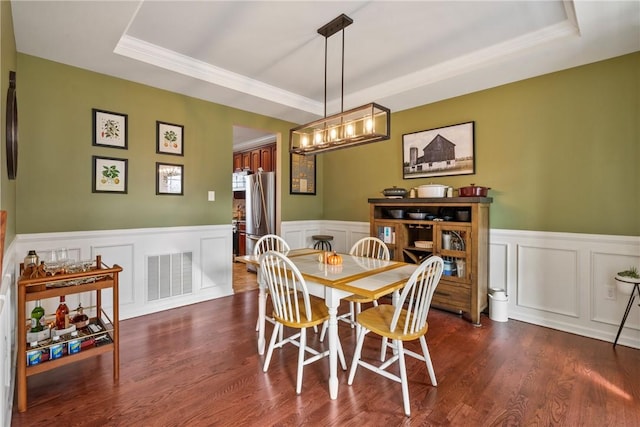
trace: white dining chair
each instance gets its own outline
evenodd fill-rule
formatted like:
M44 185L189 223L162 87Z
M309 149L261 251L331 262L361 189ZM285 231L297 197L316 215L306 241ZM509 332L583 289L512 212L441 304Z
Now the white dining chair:
M322 299L310 296L305 281L297 267L284 254L273 251L269 251L260 256L260 267L262 275L271 295L275 325L268 348L263 370L267 373L274 348L280 348L289 343L299 346L296 388L296 394L301 393L304 366L321 359L329 355L329 350L321 352L308 346L306 336L306 329L326 322L329 318L328 308ZM299 332L283 339L279 332L286 326L300 330ZM336 339L338 356L343 369L347 369L340 341ZM311 357L305 359L305 353L311 353Z
M357 256L377 259L382 260L390 260L390 254L389 249L383 241L375 237L364 237L355 243L350 250L349 254ZM344 298L344 300L349 302L349 312L337 316L337 319L350 324L352 328L357 326L356 317L361 311L362 304L373 302L374 306L377 306L377 301L371 298L361 295L353 294ZM326 333L327 327L325 323L321 332L320 341L322 342Z
M290 251L290 247L286 241L280 236L273 234L269 234L261 237L256 243L253 250L253 255L257 257L262 254L272 250L286 254ZM259 285L262 286L260 267L257 270L257 280ZM271 323L275 324L274 318L268 315L265 319ZM259 331L259 324L260 320L258 318L256 325L256 331ZM265 297L268 298L269 294L265 289Z
M425 362L432 385L437 387L437 381L425 338L428 328L427 317L433 294L441 278L444 266L443 259L437 256L432 256L423 262L411 276L400 296L398 305L381 304L361 312L357 319L360 329L347 384L352 385L358 365L401 384L405 415L410 416L410 407L407 376L405 361L405 354ZM365 337L369 332L373 332L392 341L383 348L384 353L389 346L393 349L393 356L381 364L376 366L361 359L362 350ZM404 348L404 341L412 341L419 339L423 354L421 355ZM399 366L399 376L386 370L396 362Z

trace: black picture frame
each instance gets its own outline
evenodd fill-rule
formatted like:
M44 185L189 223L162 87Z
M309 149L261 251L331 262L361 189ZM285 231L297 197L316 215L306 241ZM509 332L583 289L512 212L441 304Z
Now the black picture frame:
M402 138L403 162L403 179L434 177L475 174L475 122L471 121L452 125L404 134Z
M290 156L290 194L295 195L316 195L316 155L302 155L291 153Z
M184 165L161 162L156 162L156 195L184 195Z
M119 113L93 108L92 111L92 130L93 128L92 143L93 146L99 146L122 149L128 149L128 114Z
M92 156L92 193L114 193L127 194L128 190L128 159L117 158L98 156Z
M160 121L156 121L156 153L161 154L165 154L179 156L184 156L184 126L182 125L169 123Z

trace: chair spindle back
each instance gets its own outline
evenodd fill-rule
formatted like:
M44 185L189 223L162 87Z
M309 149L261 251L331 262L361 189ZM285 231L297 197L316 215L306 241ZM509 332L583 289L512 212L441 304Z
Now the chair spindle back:
M414 334L426 327L426 321L433 294L441 278L444 266L443 259L437 256L431 256L420 265L414 272L407 283L401 294L399 303L394 313L390 327L391 331L401 328L405 334ZM400 318L403 309L406 310L407 315Z

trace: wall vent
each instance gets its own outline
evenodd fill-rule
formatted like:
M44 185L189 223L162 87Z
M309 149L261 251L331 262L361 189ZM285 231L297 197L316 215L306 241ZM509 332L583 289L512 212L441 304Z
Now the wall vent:
M192 252L179 253L151 256L147 257L148 272L147 295L147 300L152 301L159 300L176 296L192 293Z

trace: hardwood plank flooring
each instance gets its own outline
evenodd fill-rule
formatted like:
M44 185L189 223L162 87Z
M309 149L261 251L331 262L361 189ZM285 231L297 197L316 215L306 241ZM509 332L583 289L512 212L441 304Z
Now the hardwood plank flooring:
M437 388L430 385L425 365L411 358L407 359L412 417L404 417L400 385L364 369L358 369L353 386L347 386L347 372L339 372L339 399L330 401L327 384L328 359L305 366L302 394L295 394L296 348L289 346L275 352L268 373L262 371L264 356L257 355L255 326L257 307L257 290L251 290L228 297L132 319L121 322L121 376L117 385L112 382L111 356L107 354L31 377L28 386L28 412L18 413L14 404L12 426L54 425L95 426L388 426L406 425L457 426L640 426L640 350L591 339L512 320L505 323L494 322L482 315L482 327L475 327L469 321L450 313L432 310L429 315L430 328L427 337L438 382ZM355 343L355 332L341 321L339 332L349 366ZM372 359L378 358L380 339L367 338L362 354ZM321 349L327 344L318 343L318 336L310 332L310 342ZM419 346L412 343L407 347L419 351Z
M256 273L252 272L248 272L246 269L247 267L245 263L234 262L232 271L233 277L233 282L232 286L235 293L246 292L244 291L254 290L258 289L256 278Z

